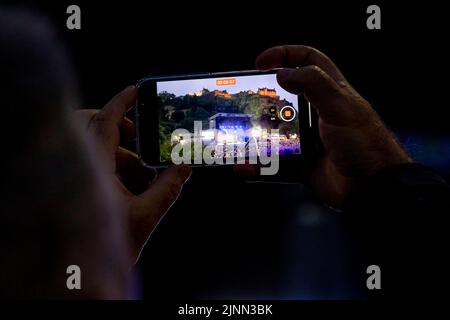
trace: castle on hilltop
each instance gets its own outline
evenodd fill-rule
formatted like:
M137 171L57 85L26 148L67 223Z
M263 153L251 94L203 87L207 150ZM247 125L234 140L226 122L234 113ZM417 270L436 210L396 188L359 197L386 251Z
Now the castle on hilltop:
M226 90L218 90L216 89L212 91L208 91L210 90L204 88L204 89L201 90L196 92L190 93L187 95L200 97L208 94L212 94L217 97L221 97L227 99L229 99L233 96ZM276 99L277 99L281 98L277 95L277 93L275 89L270 89L266 87L262 87L264 88L258 88L257 92L256 93L251 90L247 90L245 93L249 94L247 95L252 95L256 94L264 97L268 97Z
M263 88L258 88L257 94L263 96L267 96L275 99L279 99L279 96L277 94L275 89L270 89L265 87Z
M231 98L231 94L229 93L225 90L221 91L222 90L214 90L213 92L215 96L220 96L224 98L228 98L227 99Z

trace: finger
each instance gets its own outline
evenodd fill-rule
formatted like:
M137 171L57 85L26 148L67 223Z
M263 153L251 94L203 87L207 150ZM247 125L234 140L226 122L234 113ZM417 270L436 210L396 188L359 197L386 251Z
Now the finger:
M120 141L120 132L119 130L124 118L126 111L133 105L136 98L136 90L134 86L130 86L118 94L97 113L92 119L89 124L89 127L93 132L99 143L99 146L104 150L109 160L114 156Z
M100 110L94 109L79 109L74 112L74 116L73 118L76 124L81 126L80 127L85 130L89 128L88 127L92 119L99 111Z
M134 243L136 247L136 256L139 256L139 252L161 219L178 197L184 183L189 177L192 169L188 166L181 166L174 166L167 169L161 173L155 181L151 183L148 189L140 195L134 198L133 205L134 206L131 220L133 233Z
M110 121L118 126L120 125L128 109L130 109L134 104L136 100L136 90L135 86L129 86L115 96L101 109L96 118L103 120Z
M135 125L133 121L126 117L124 117L121 122L119 127L122 140L131 140L135 139L136 135ZM94 116L97 116L100 110L96 109L83 109L75 111L75 118L81 125L88 126L91 122Z
M125 117L120 124L120 131L121 139L125 141L127 141L135 139L136 135L135 125L134 124L129 118Z
M145 192L148 187L150 181L152 181L156 176L156 170L149 168L143 166L140 161L136 154L124 148L119 147L116 154L116 174L122 183L128 191L135 195Z
M144 212L152 212L151 216L148 217L150 223L155 226L162 217L177 199L185 182L189 179L192 171L191 167L184 165L170 167L161 173L158 177L149 187L144 193L138 196L142 208Z
M122 147L119 147L117 151L116 157L117 167L117 171L131 169L136 170L133 168L139 169L144 168L139 159L138 155L133 152ZM141 171L148 182L148 178L156 175L157 174L155 169L147 167L145 171Z
M318 66L308 66L297 69L284 69L279 71L277 75L277 79L280 85L289 92L296 94L303 92L310 102L316 109L320 117L330 124L346 124L348 121L348 115L351 111L346 100L346 95L334 80ZM347 108L341 108L344 104Z
M116 161L117 165L116 167L118 171L121 169L126 168L129 163L132 162L139 161L139 159L137 155L133 152L121 147L119 147L116 154Z
M311 65L315 65L319 67L331 76L336 81L341 81L346 82L346 79L330 58L318 50L309 46L297 45L286 45L282 46L279 46L268 49L259 55L256 60L256 67L261 70L266 70L279 67L286 67L293 68Z

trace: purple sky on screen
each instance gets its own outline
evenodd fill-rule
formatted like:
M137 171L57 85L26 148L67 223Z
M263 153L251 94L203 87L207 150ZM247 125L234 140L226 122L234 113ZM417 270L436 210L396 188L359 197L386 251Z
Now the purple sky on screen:
M255 92L260 88L264 88L275 89L280 98L291 102L293 107L298 111L298 101L297 96L288 92L280 87L276 79L276 74L267 74L263 75L241 76L234 77L232 76L222 78L225 79L233 78L237 80L235 85L226 85L216 86L216 80L221 78L192 79L186 80L163 81L157 82L157 90L158 94L164 91L174 94L177 96L183 96L189 93L194 93L200 91L205 88L211 91L216 90L227 90L227 92L232 94L244 91L251 90Z

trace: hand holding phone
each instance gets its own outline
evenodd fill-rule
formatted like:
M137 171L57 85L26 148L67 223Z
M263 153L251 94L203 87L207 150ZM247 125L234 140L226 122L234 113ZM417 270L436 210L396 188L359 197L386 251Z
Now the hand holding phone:
M326 202L333 207L340 208L350 195L360 187L361 182L386 167L413 162L397 141L394 135L387 129L374 109L350 84L339 69L329 57L315 48L299 45L285 45L271 48L263 52L257 59L256 63L257 67L263 70L284 67L278 74L278 80L281 86L292 93L304 93L317 111L318 117L318 128L324 152L319 154L310 173L310 181L315 192Z

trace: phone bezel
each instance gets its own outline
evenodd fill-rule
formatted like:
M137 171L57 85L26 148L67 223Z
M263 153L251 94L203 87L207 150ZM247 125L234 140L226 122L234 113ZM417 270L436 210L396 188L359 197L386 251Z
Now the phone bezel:
M135 110L137 138L137 145L136 146L139 158L143 165L151 167L166 167L172 164L170 161L160 162L159 127L159 119L158 108L156 107L157 91L156 82L161 81L188 80L192 79L215 78L238 76L247 76L265 74L276 74L279 69L274 69L269 71L260 71L256 70L192 74L157 76L152 76L144 78L138 81L137 86L137 98ZM293 161L301 161L311 157L314 152L313 115L310 104L302 94L298 94L298 101L299 108L297 118L299 122L299 130L301 150L301 154L289 155L283 155L279 156L280 162L284 160ZM191 164L191 166L219 166L230 165L225 163L223 164ZM234 158L234 164L237 158Z

